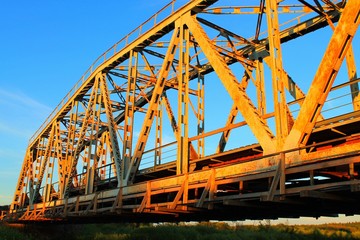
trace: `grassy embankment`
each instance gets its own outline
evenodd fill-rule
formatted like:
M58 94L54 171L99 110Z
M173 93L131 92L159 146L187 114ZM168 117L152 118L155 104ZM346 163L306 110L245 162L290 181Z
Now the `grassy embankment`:
M252 239L264 240L271 239L289 239L293 240L308 239L318 240L325 239L360 239L360 223L338 224L310 225L298 225L294 226L286 225L277 225L261 224L256 226L242 225L231 226L225 223L201 223L194 225L189 225L181 224L177 225L171 224L159 225L155 226L151 225L142 225L138 226L130 224L99 224L77 225L32 225L12 227L4 225L0 225L0 240L24 239L35 240L60 239L73 239L78 240L87 239L106 240L110 239L119 240L163 240L167 239L176 240L190 239L195 240L230 240L239 239L243 240Z

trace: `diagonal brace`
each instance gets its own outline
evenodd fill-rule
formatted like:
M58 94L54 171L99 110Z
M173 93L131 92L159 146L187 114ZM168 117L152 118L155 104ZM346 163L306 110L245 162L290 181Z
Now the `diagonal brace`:
M276 149L276 144L274 140L274 137L269 127L261 117L244 90L239 86L238 82L224 59L223 59L198 22L194 17L190 16L186 18L186 23L193 35L222 82L225 88L243 116L257 139L266 153L273 153Z

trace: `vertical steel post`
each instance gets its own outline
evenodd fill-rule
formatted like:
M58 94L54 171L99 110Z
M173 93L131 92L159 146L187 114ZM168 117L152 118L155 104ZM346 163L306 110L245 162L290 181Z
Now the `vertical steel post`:
M262 60L257 60L255 61L256 65L256 72L255 70L256 78L256 84L258 109L258 110L261 116L262 115L266 114L266 100L265 87L264 68Z
M199 73L198 78L197 90L198 92L197 98L198 102L197 111L197 133L199 136L203 134L205 130L205 93L204 76ZM198 143L198 149L197 153L199 158L203 157L205 154L205 148L204 143L205 145L205 139L203 138L199 138Z
M282 56L279 25L277 4L278 4L276 0L266 0L266 6L265 10L267 19L268 31L269 48L271 61L270 68L271 66L272 81L274 104L276 131L277 149L281 149L285 138L288 135L287 112L286 113L287 108L285 92L284 85L284 73L282 63Z
M122 179L124 180L127 174L125 174L128 170L132 155L133 130L134 119L135 105L135 95L136 85L138 70L138 52L133 50L130 53L128 67L128 74L127 85L126 98L125 113L124 126L124 130L123 157L122 168L123 174Z
M359 83L354 81L358 78L357 72L354 55L353 49L352 44L347 51L346 58L347 67L348 71L349 81L353 83L350 86L351 95L353 104L354 111L360 110L360 98Z
M155 144L154 163L154 168L156 168L156 166L161 164L161 157L162 149L161 151L162 141L162 125L163 107L161 103L163 101L161 100L159 100L158 111L157 109L156 118L156 123L155 140ZM161 99L164 97L162 96L161 96Z
M177 163L177 167L176 174L184 174L188 172L189 148L188 133L189 97L189 36L189 32L188 30L181 21L180 27L180 36L179 57L179 61L177 77L178 81L178 123L179 121L178 129L178 133L179 131L177 142L178 142Z

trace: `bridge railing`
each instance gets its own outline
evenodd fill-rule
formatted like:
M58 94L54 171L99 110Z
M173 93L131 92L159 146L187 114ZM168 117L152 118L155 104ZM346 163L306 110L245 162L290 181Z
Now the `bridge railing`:
M353 99L353 95L359 91L351 89L352 84L356 85L360 83L360 78L351 81L345 82L338 85L332 87L330 91L329 95L322 108L321 113L325 119L330 119L340 115L348 114L354 111L354 105L360 104L359 100ZM294 117L296 117L300 110L300 106L298 103L303 101L305 98L301 98L288 103L291 112Z
M37 137L46 127L52 120L62 108L71 98L96 69L101 65L135 40L143 34L155 26L173 13L180 8L181 4L176 4L176 0L173 0L166 5L156 13L116 43L96 59L93 63L85 72L82 76L76 83L74 86L66 95L51 113L40 127L34 134L29 141L30 145Z
M105 182L109 182L117 179L116 176L116 168L114 163L109 163L109 164L96 168L95 175L96 173L95 180L97 182L101 182L101 183Z
M177 143L178 142L174 141L152 149L146 150L143 155L142 160L139 167L139 170L154 168L155 170L157 166L163 164L176 161L177 151Z

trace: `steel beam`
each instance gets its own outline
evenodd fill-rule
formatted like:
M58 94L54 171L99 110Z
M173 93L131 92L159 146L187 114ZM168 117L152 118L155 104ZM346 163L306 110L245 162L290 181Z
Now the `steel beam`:
M264 216L279 216L288 210L286 203L301 201L301 195L318 196L331 205L334 190L358 199L355 192L360 184L356 170L360 165L359 150L358 107L358 81L355 60L356 49L352 50L351 43L359 23L359 2L354 0L349 0L346 5L325 1L327 6L308 6L299 11L317 12L320 16L302 15L284 29L277 16L281 12L295 13L294 9L282 7L274 0L263 0L256 14L268 16L267 35L260 33L261 21L256 25L256 38L245 38L239 29L232 30L209 21L199 12L216 1L199 0L188 3L159 22L154 25L143 33L144 23L136 30L138 34L132 42L127 41L135 35L127 35L123 48L117 44L98 59L81 81L54 111L30 142L24 161L11 208L15 218L25 221L37 221L51 219L77 219L94 215L127 220L135 216L154 217L165 216L170 219L204 219L211 216L241 218L227 209L227 204L240 206L253 217ZM329 25L335 30L319 68L306 95L288 75L283 66L282 44ZM228 118L212 113L214 106L205 106L204 90L217 80L225 88L233 105ZM320 111L330 92L346 91L350 111L322 120ZM240 134L234 136L234 143L243 142L249 129L259 143L249 141L249 145L234 145L235 149L224 151L230 132L239 126ZM345 55L348 69L348 79L337 86L331 87ZM226 126L205 131L205 110L211 121L218 121ZM211 143L216 134L224 134L216 152L212 154L215 149L205 148L205 143ZM176 142L164 144L165 129L174 132ZM292 115L288 107L295 103L300 104L300 113ZM162 118L164 105L171 125L166 125ZM301 208L311 215L311 209L304 209L311 200L309 196ZM265 93L265 87L271 89L275 104ZM145 166L144 158L154 159L150 167ZM274 211L270 206L281 206L284 212ZM154 142L156 148L145 151L145 147ZM238 112L242 115L243 121L235 122ZM271 214L255 207L259 203ZM325 181L318 180L322 174L330 178ZM286 96L293 97L295 101L286 103ZM203 77L215 70L216 75L209 75L205 82ZM324 208L321 214L334 214ZM235 75L243 72L241 82ZM270 69L264 69L263 63L267 63ZM138 140L132 135L139 132ZM340 211L342 207L330 205ZM223 107L220 101L215 107ZM58 172L55 176L56 160Z
M253 133L263 148L265 152L270 153L275 152L276 147L274 137L270 129L261 117L260 117L258 112L247 95L239 86L234 75L232 74L230 69L217 51L207 35L195 18L191 17L187 17L186 23L194 37L204 52L215 71L219 77L230 96L247 122Z
M154 88L152 97L150 102L148 108L143 125L141 131L139 135L139 139L136 145L134 154L132 157L129 168L126 174L124 184L128 184L128 183L133 181L137 170L140 164L141 159L151 127L155 114L155 112L158 106L158 102L160 97L161 96L165 86L165 82L170 69L171 64L174 58L175 53L179 40L179 31L178 29L174 31L168 50L156 83Z
M187 28L185 28L181 18L179 22L179 63L177 72L178 84L179 88L178 95L178 121L179 123L178 128L177 151L177 164L176 171L177 175L181 174L185 174L188 172L189 158L189 143L188 139L189 131L188 127L189 127L189 94L189 32Z
M359 16L360 6L360 2L356 0L349 0L346 5L343 11L337 26L330 40L322 61L319 66L313 81L301 108L298 116L285 142L284 149L289 149L305 145L308 140L325 101L340 68L343 60L345 56L360 22Z

